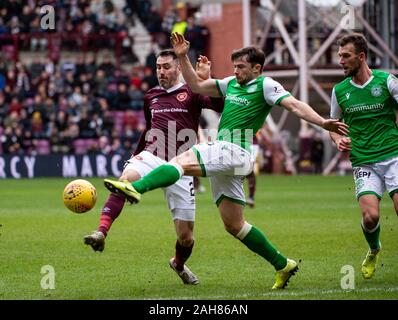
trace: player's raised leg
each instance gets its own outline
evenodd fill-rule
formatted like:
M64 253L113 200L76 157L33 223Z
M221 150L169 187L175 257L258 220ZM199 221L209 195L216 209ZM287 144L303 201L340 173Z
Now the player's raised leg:
M372 278L375 272L380 256L381 249L379 217L380 213L379 209L379 205L380 199L374 194L363 194L359 199L359 205L361 209L362 215L362 221L361 226L366 240L369 246L369 249L364 260L363 261L361 269L363 277L366 279Z
M182 175L201 176L202 172L198 161L192 149L190 149L174 158L169 162L156 168L139 180L132 183L117 181L106 179L104 181L104 185L112 192L125 196L130 203L140 202L141 194L158 188L167 187L178 181Z

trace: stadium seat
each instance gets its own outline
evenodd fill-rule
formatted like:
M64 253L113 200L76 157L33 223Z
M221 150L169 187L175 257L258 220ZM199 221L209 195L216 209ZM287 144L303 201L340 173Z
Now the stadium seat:
M40 155L46 155L50 154L50 143L48 140L44 139L41 139L37 140L36 150L39 156Z
M145 120L145 115L143 110L139 111L134 111L134 115L136 116L139 121L139 123L143 123L147 122Z
M90 150L96 149L95 148L98 144L98 140L96 139L84 139L86 140L85 143L86 152Z
M74 152L75 154L79 154L80 155L88 153L91 150L95 149L94 147L98 145L98 140L96 139L77 139L73 142Z
M77 139L73 142L74 152L76 154L85 154L86 152L86 139Z
M121 135L123 130L123 123L124 115L124 111L114 111L112 112L114 119L114 129L117 131L118 135Z

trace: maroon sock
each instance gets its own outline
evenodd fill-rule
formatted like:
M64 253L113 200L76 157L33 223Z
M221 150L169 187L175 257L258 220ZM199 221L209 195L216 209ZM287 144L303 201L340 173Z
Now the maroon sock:
M106 236L113 222L119 215L123 208L125 201L125 199L119 195L111 194L108 198L102 209L101 213L99 226L97 230L100 231Z
M249 193L249 198L255 199L254 198L256 186L256 177L254 173L255 172L250 172L252 173L247 176L248 181Z
M176 250L175 257L174 261L176 265L176 268L178 271L182 271L184 267L185 262L187 261L190 256L191 255L194 243L193 241L190 246L186 247L182 246L177 239L176 244Z

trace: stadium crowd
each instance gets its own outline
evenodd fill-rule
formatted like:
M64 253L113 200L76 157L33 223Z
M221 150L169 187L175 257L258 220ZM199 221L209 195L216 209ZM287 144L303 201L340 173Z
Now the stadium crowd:
M15 70L4 71L4 63L0 62L2 73L6 74L5 80L0 92L0 111L1 143L3 153L25 153L29 154L33 152L44 153L84 153L78 146L83 139L88 139L87 151L93 151L97 148L103 152L118 152L131 151L132 146L137 140L143 127L142 114L144 93L153 81L153 74L151 69L139 67L134 67L131 73L116 69L113 63L106 57L103 62L97 64L93 61L86 62L82 61L75 62L66 60L57 69L51 61L42 62L34 61L28 65L18 62L15 66ZM108 140L110 147L104 148L96 143L98 139L102 141ZM51 147L39 149L37 143Z
M63 30L65 35L82 34L115 34L127 35L129 27L134 26L134 17L138 17L155 40L167 39L174 24L180 22L178 10L182 6L172 6L165 18L161 17L156 7L146 0L127 0L123 1L99 0L90 1L82 0L43 1L21 0L0 1L0 37L2 37L0 56L0 154L34 154L67 153L83 154L87 152L93 152L130 154L134 148L144 127L143 98L146 91L157 84L156 73L156 57L154 51L150 52L144 66L134 57L132 66L127 67L116 64L112 54L107 54L100 60L94 55L70 54L72 48L76 43L63 40L61 59L54 59L50 52L46 55L33 55L30 60L17 59L13 61L4 53L11 35L27 35L30 40L28 47L23 40L21 48L30 52L47 49L51 51L45 37L34 38L34 34L52 31L40 29L40 8L44 5L51 5L55 8L56 20L56 30ZM187 34L193 37L204 32L193 32L194 25L189 19L185 26ZM166 42L157 43L162 47L170 45Z

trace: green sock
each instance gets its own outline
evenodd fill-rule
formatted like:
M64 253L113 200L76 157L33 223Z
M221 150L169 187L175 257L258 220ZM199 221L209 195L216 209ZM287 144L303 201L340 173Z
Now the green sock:
M148 174L139 180L136 181L130 184L141 194L154 189L159 188L170 186L179 180L181 176L180 172L175 166L168 164L164 164L153 170Z
M381 245L380 238L380 224L378 224L376 228L370 232L361 224L361 225L365 238L369 245L370 249L375 250L376 250L380 249Z
M275 247L266 237L260 230L253 226L249 232L241 241L243 243L251 250L256 253L263 257L274 266L276 270L280 270L284 268L287 264L287 260Z

